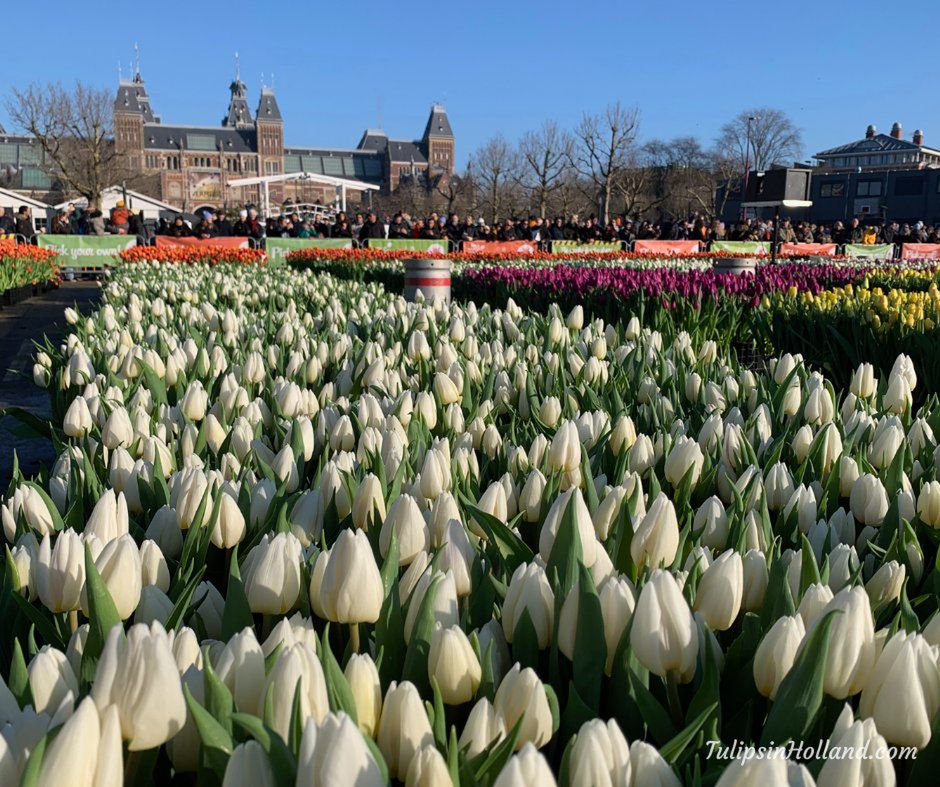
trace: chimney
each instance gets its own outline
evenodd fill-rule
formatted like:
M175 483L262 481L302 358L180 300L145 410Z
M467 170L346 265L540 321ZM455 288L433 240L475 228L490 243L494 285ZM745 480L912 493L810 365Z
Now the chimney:
M876 133L876 129L875 125L871 124L867 126L865 137L866 139L870 139L874 138Z
M924 143L924 135L922 129L918 129L914 132L912 140L915 145L922 146Z
M901 124L899 122L895 122L892 126L890 134L893 138L900 140L902 132Z

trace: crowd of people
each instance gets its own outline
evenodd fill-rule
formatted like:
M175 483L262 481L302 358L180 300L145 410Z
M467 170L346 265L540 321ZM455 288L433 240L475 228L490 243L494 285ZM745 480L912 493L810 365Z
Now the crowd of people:
M637 240L752 241L773 241L773 220L752 217L729 225L695 213L684 219L647 219L617 216L604 225L595 215L545 218L534 216L487 222L484 218L432 212L426 216L414 216L400 211L389 217L375 212L358 212L351 218L340 210L329 220L325 210L312 217L295 212L264 219L255 207L247 206L231 216L222 211L205 210L189 221L181 214L152 223L144 220L143 212L134 212L119 201L106 217L100 210L83 209L71 203L53 219L49 231L54 234L102 235L107 234L128 234L137 236L144 243L150 243L155 235L209 239L217 237L246 237L260 242L264 237L327 238L351 238L363 243L380 239L415 239L448 240L454 243L469 241L531 241L547 246L554 241L631 243ZM848 222L836 221L831 224L792 221L785 217L778 226L778 242L865 244L940 243L940 224L886 222L866 224L855 218ZM15 215L0 214L0 234L18 234L31 241L35 234L28 208L23 205Z

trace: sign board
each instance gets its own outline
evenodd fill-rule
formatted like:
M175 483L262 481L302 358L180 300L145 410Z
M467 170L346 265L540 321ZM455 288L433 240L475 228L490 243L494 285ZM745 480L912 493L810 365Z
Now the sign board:
M368 239L368 248L390 251L396 251L400 250L425 252L431 254L446 254L449 250L449 241L432 239Z
M56 235L43 234L36 236L38 246L53 250L59 255L58 267L101 268L107 265L113 265L117 254L136 245L136 237L125 235Z
M762 256L769 254L770 250L770 242L742 241L712 241L709 250L713 252L721 252Z
M268 256L269 264L276 265L284 264L289 253L296 250L312 248L317 249L351 249L353 246L351 238L290 238L268 237L265 241L265 250Z
M607 253L617 251L621 251L622 247L620 242L603 242L585 243L577 241L552 241L551 249L552 253L575 254Z

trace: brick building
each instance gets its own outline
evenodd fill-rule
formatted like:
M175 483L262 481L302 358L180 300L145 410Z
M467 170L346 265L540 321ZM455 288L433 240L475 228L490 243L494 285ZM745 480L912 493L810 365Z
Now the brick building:
M228 182L235 179L304 172L362 181L379 186L384 194L392 192L409 177L429 184L453 175L455 139L445 108L438 104L433 105L420 140L392 140L382 130L370 129L364 132L356 148L284 147L284 121L273 88L262 87L254 115L249 104L247 86L237 77L231 82L228 109L219 127L165 125L153 111L144 81L139 73L134 78L120 81L114 104L115 142L147 183L146 190L162 200L189 212L205 207L229 207L261 200L257 186L232 187ZM273 205L289 199L295 202L333 202L336 188L299 180L272 184L270 190Z

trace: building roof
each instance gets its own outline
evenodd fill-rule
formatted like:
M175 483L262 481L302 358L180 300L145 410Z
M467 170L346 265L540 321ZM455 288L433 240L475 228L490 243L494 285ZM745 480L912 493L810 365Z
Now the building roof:
M433 104L422 138L426 140L431 137L453 138L453 132L444 106L440 104Z
M906 151L916 152L921 150L923 146L917 145L910 141L893 137L885 134L878 134L874 136L825 150L815 154L816 159L833 156L843 156L857 154Z
M389 140L388 145L388 152L391 161L398 162L404 162L427 163L427 158L419 142L415 141Z
M352 178L368 182L381 182L385 171L384 157L379 151L363 150L350 150L330 148L286 148L284 152L284 173L305 172L343 178Z
M256 151L256 132L253 127L243 128L186 126L169 126L155 123L144 125L144 147L148 150L168 150L179 151L181 142L184 150L195 151L218 152L220 142L225 153L250 153Z
M237 77L230 85L230 101L226 117L222 120L222 125L226 127L243 128L253 127L254 123L247 99L247 86Z
M272 88L262 87L256 116L258 121L281 121L282 117Z
M375 151L384 153L388 145L388 136L382 129L366 129L361 138L357 146L358 149Z
M131 80L121 79L114 103L114 110L118 112L139 113L143 115L145 123L160 122L154 115L151 107L144 83L139 73Z

